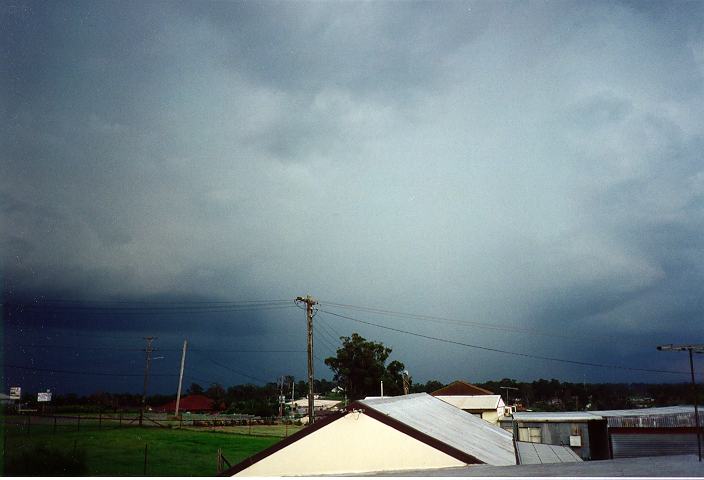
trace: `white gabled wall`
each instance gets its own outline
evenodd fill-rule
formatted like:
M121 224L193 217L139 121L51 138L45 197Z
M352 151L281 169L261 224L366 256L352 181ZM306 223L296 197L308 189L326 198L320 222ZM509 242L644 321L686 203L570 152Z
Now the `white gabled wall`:
M236 474L236 476L304 476L349 473L364 473L368 472L453 467L466 464L422 442L360 412L352 412L343 417L289 445Z

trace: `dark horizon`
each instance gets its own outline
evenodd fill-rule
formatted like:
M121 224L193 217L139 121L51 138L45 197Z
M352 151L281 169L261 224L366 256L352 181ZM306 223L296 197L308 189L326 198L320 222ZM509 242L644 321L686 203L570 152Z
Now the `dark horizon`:
M193 343L187 375L227 383L247 379L264 382L286 374L305 377L305 320L292 299L308 293L322 302L316 318L316 373L329 377L322 360L334 352L339 336L355 332L391 347L416 381L556 378L578 382L686 381L689 370L687 355L654 350L664 343L702 343L704 252L704 2L511 2L472 0L389 2L46 1L20 0L0 10L0 126L0 275L5 389L15 383L42 389L140 388L145 336L156 336L164 357L153 364L155 391L171 389L184 337ZM129 377L75 375L57 370L134 375ZM704 380L701 358L696 358L697 381ZM50 301L81 307L60 309Z

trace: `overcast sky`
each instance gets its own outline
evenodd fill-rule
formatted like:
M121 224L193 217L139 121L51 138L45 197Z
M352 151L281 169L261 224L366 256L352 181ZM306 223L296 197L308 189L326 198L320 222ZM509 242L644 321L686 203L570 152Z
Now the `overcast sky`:
M326 311L406 331L505 351L627 367L688 371L687 355L655 352L657 343L702 342L704 259L704 2L397 2L121 2L29 2L18 0L0 11L0 181L2 289L5 304L50 299L144 301L235 301L289 299L290 309L187 315L124 315L87 310L69 315L4 309L5 364L72 371L142 373L144 352L117 349L144 347L143 335L155 335L165 358L154 362L156 373L177 374L182 339L211 352L211 359L188 356L187 371L194 378L231 384L252 381L231 369L266 382L284 374L305 377L305 314L291 305L297 295L311 294L319 300L473 322L482 326L387 315L322 305ZM332 353L334 337L355 331L391 346L416 381L556 378L573 381L688 381L687 376L578 365L498 353L411 336L319 312L316 318L316 376L331 378L319 361ZM141 390L141 377L106 377L6 368L5 383L60 390ZM154 388L166 392L176 389L172 377L155 377ZM300 350L296 352L227 353L228 349Z

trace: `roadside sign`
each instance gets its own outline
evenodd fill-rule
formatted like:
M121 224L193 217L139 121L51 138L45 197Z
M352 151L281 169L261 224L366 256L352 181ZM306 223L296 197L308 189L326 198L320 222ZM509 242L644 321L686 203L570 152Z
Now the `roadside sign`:
M10 393L9 395L11 400L20 400L21 398L21 387L11 387L10 389Z
M39 392L37 395L37 401L40 402L50 402L51 400L51 393L52 392L49 391L45 392Z

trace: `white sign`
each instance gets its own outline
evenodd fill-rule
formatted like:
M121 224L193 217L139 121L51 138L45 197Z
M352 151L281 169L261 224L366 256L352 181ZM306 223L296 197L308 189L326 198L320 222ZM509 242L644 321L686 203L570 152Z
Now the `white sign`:
M40 402L50 402L51 400L51 393L52 392L49 391L45 392L39 392L37 395L37 401Z
M11 400L20 400L21 398L21 387L11 387L10 389L10 393L9 395Z

